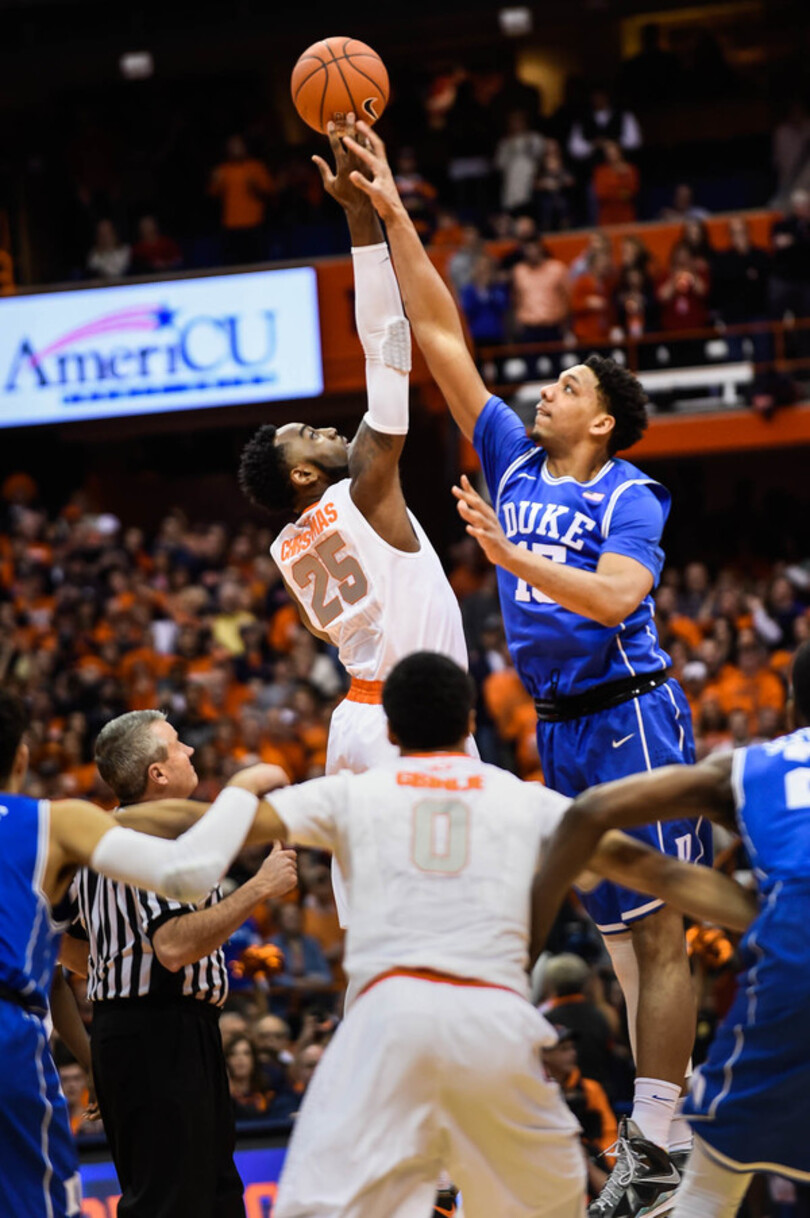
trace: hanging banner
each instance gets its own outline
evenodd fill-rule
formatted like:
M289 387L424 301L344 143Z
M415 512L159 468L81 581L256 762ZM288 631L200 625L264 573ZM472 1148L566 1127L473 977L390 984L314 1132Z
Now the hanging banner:
M0 300L0 428L318 396L323 388L316 272L303 267L10 297Z

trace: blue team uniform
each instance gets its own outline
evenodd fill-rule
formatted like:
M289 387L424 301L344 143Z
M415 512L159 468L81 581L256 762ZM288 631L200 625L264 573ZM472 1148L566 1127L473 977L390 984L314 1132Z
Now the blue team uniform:
M496 570L508 648L521 680L537 703L583 698L616 684L647 684L649 691L611 706L557 722L538 722L538 750L548 786L572 797L592 785L667 764L695 761L690 710L678 682L663 679L671 660L660 646L653 618L655 604L649 594L619 627L608 627L566 609L501 567ZM611 457L592 480L584 484L567 475L556 479L548 471L545 451L534 444L516 414L497 397L491 397L476 422L474 440L498 518L509 540L555 561L594 572L602 553L624 554L645 566L658 583L664 558L660 540L671 502L667 490L628 462ZM659 908L662 902L605 882L582 899L603 934L623 932L631 922ZM711 861L710 827L700 821L655 823L632 834L662 850L690 861Z
M761 910L739 947L742 964L736 998L711 1044L707 1061L697 1071L683 1110L712 1153L728 1166L746 1171L765 1170L810 1182L810 1043L808 1033L810 1022L810 730L804 729L772 742L738 750L733 757L732 779L737 819L760 888Z
M59 1218L80 1213L80 1190L77 1155L69 1123L67 1107L50 1051L44 1019L63 926L56 923L42 887L48 849L49 802L0 792L0 1063L0 1214L28 1218Z

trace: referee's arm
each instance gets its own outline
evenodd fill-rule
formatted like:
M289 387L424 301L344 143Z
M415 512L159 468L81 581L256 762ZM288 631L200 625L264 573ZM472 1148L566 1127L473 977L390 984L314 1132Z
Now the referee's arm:
M160 964L169 971L175 972L209 955L221 946L244 922L258 904L265 900L279 898L294 888L297 882L296 851L283 849L278 843L262 864L255 876L220 902L208 908L180 915L162 923L152 935L152 945Z

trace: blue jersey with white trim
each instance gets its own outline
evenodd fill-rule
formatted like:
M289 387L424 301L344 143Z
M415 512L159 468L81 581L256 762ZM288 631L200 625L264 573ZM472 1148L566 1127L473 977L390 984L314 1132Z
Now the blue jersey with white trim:
M54 923L50 905L42 890L49 845L49 802L18 795L0 793L0 983L28 998L33 1005L46 1009L54 969L58 953L62 927Z
M778 881L795 880L810 881L810 728L804 728L777 740L737 750L733 756L732 783L738 821L761 891L767 895Z
M510 541L557 562L594 572L603 552L629 556L648 568L657 584L665 557L659 541L670 507L670 492L626 461L612 457L588 484L567 476L555 478L548 472L546 453L532 442L516 414L497 397L490 398L476 423L474 441L500 523ZM653 619L654 603L649 594L618 627L608 627L558 605L546 595L499 567L499 591L507 642L517 672L534 698L579 694L595 686L635 675L656 673L670 666L670 657L661 649Z

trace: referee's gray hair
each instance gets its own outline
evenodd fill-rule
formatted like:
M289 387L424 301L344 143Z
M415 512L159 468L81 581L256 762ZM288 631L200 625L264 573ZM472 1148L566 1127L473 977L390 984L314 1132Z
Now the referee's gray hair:
M95 761L102 778L111 788L122 805L137 803L143 796L147 786L149 766L156 762L166 761L168 749L150 730L154 723L166 720L166 714L157 710L137 710L120 715L105 725L95 741Z
M580 957L573 953L562 953L548 961L543 977L543 997L556 996L562 997L582 992L591 972L589 965Z

